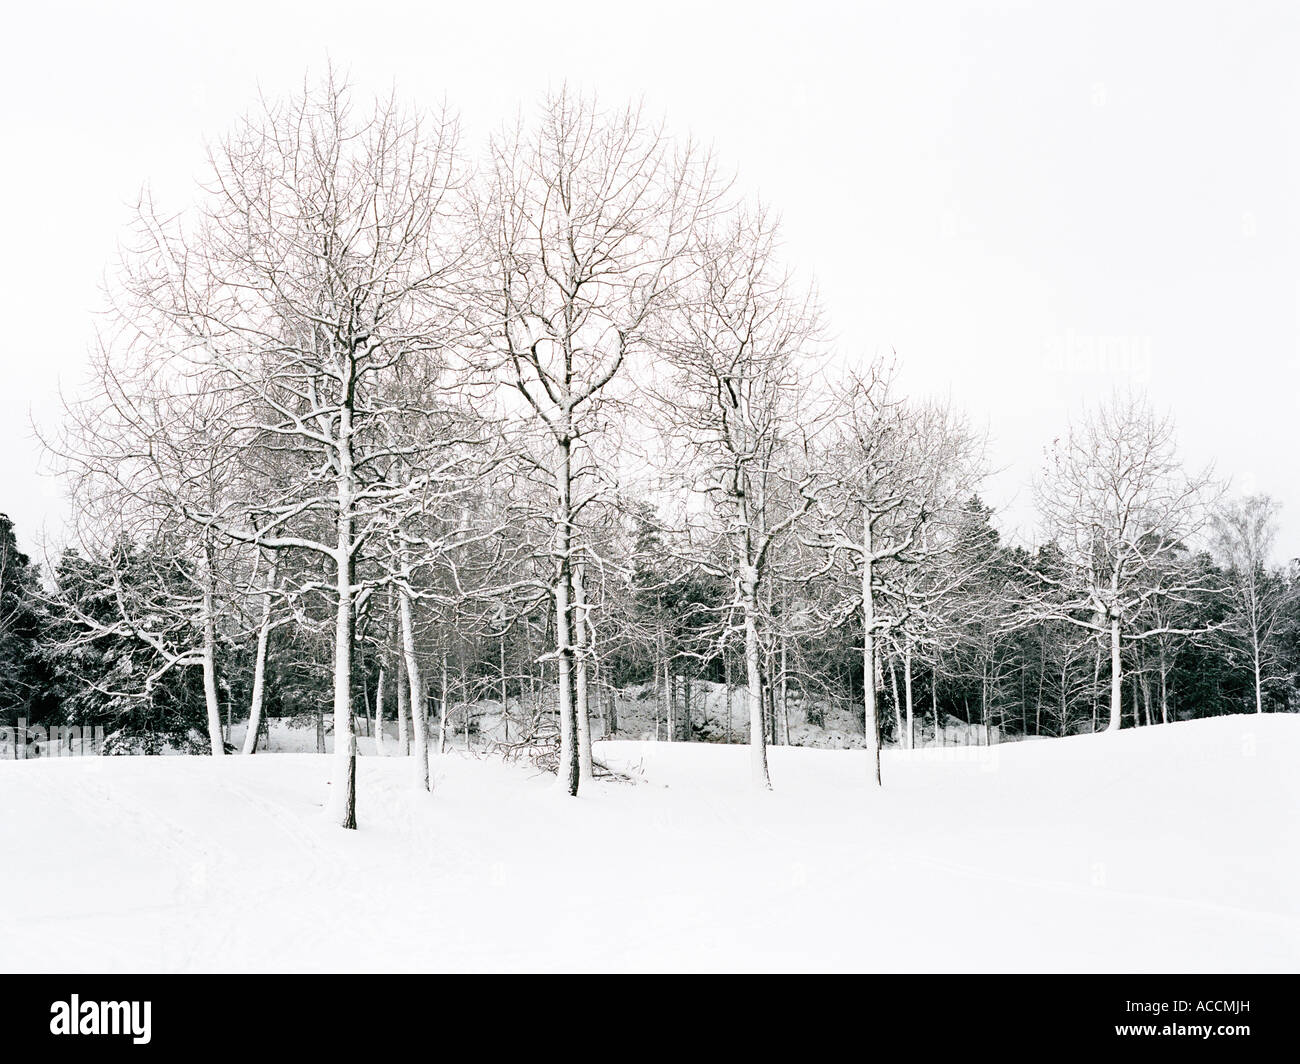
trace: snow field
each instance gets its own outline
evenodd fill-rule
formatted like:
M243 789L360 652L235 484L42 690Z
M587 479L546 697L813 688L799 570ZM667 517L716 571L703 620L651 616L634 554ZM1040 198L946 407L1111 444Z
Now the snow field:
M774 792L751 790L746 747L623 741L599 742L596 757L631 773L638 783L598 782L570 800L528 766L455 752L433 757L435 794L415 792L409 758L364 756L358 759L358 832L345 832L324 820L331 757L278 752L251 757L59 758L1 763L0 969L8 971L787 971L1293 971L1300 967L1300 717L1240 716L1045 742L885 753L885 789L870 784L864 752L779 747L770 750Z

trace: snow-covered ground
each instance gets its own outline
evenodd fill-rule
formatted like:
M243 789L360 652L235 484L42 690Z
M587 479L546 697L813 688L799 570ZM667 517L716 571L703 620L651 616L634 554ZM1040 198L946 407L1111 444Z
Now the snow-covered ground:
M0 969L11 971L804 970L965 971L1186 971L1297 970L1300 958L1300 717L1242 716L1053 741L885 754L885 790L869 785L864 752L790 748L772 749L773 794L751 791L745 747L622 741L599 744L599 757L631 771L638 783L597 783L573 801L528 767L454 752L435 757L436 794L414 793L407 758L363 756L358 763L358 832L344 832L323 820L331 759L306 752L233 757L52 758L0 764Z

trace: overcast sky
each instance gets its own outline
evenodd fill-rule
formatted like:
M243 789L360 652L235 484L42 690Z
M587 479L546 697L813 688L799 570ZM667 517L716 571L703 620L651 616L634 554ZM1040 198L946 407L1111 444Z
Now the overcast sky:
M1292 3L1095 3L1082 4L647 2L262 3L29 4L6 13L6 61L0 65L5 252L1 257L0 501L30 548L44 529L56 537L64 509L58 484L38 474L39 450L29 426L56 416L58 387L77 387L105 272L142 182L175 207L192 201L206 141L219 135L262 89L273 96L290 91L330 58L364 90L391 88L416 101L446 98L464 114L469 143L564 79L615 104L638 95L676 131L712 142L728 168L784 216L788 258L817 279L839 349L852 358L896 350L908 390L949 395L991 434L990 501L1006 509L1004 528L1030 532L1029 488L1045 447L1088 402L1132 385L1175 415L1189 463L1214 463L1242 491L1269 491L1285 505L1279 556L1300 555L1300 90L1300 5Z

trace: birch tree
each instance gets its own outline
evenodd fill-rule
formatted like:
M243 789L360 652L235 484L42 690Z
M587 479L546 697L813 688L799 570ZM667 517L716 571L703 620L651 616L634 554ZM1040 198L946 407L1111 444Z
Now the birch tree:
M576 711L574 614L575 528L591 494L575 481L575 452L583 438L599 431L626 363L649 357L654 324L671 303L682 279L685 254L696 232L714 209L718 194L711 161L691 144L676 144L636 108L608 112L565 89L548 99L538 121L503 133L492 140L477 214L487 267L481 307L483 327L504 385L514 393L517 424L530 437L537 470L549 480L552 499L547 525L561 729L560 784L569 794L577 794L581 774Z
M928 546L922 532L944 509L953 509L972 478L974 443L968 429L943 406L909 406L896 392L892 367L876 361L865 372L850 375L840 387L838 430L826 445L821 461L828 471L815 513L816 542L827 551L832 565L846 560L853 587L845 593L844 610L860 612L866 738L878 786L881 782L881 730L877 686L882 665L880 640L897 629L906 665L905 685L909 692L915 631L904 631L910 610L920 604L920 585L907 586L896 575L917 564ZM887 589L892 609L883 608ZM891 569L895 578L886 586Z
M1278 504L1268 496L1256 494L1228 502L1215 513L1212 524L1213 551L1226 572L1230 605L1228 621L1221 632L1231 648L1243 651L1252 675L1255 713L1263 713L1265 687L1279 663L1276 642L1286 604L1286 586L1281 576L1270 571L1271 556L1277 533Z
M1123 643L1153 638L1174 631L1167 623L1139 624L1140 615L1154 600L1186 601L1206 590L1201 571L1180 562L1188 542L1204 532L1216 489L1209 470L1189 474L1178 461L1172 419L1154 416L1147 404L1134 397L1116 397L1070 429L1052 448L1035 494L1045 537L1059 549L1060 575L1036 574L1049 590L1029 604L1030 613L1070 623L1108 638L1110 689L1108 732L1120 729L1122 717Z
M354 106L349 88L330 77L285 103L265 102L210 151L205 196L196 211L178 218L162 215L147 198L141 205L136 244L123 266L121 311L137 345L181 354L191 375L203 378L205 393L230 396L226 443L242 456L274 454L295 464L298 474L280 491L255 499L223 498L190 511L193 519L261 549L312 553L329 567L335 614L333 704L336 766L329 815L347 829L355 826L355 747L352 694L358 556L384 519L385 508L409 493L409 485L387 483L381 474L394 446L382 428L392 413L390 381L447 349L464 242L453 238L449 217L460 179L454 120L448 115L424 116L380 100L367 114Z
M79 614L73 602L64 600L56 606L72 613L90 639L126 634L147 644L160 662L138 693L143 696L167 669L197 666L201 672L211 753L224 754L217 672L218 613L221 593L235 594L238 564L229 539L209 520L194 517L197 510L210 510L240 478L224 436L230 396L206 391L202 379L186 375L171 351L155 351L126 328L102 337L91 354L88 378L80 396L65 401L62 426L42 440L56 468L64 477L73 511L72 536L85 555L105 561L99 572L113 582L106 592L117 607L111 621L103 614ZM125 595L122 543L151 544L163 570L157 574L155 597ZM193 644L181 646L163 635L193 630ZM159 610L173 618L168 624L157 624Z
M707 532L718 538L721 550L704 550L696 560L732 585L734 612L742 632L750 725L751 775L757 788L771 789L765 738L761 655L767 590L777 546L811 507L816 473L800 466L791 453L805 448L809 431L818 422L800 362L814 354L820 327L818 310L811 291L801 291L776 258L777 226L762 212L740 210L700 241L692 290L675 323L675 333L667 344L668 380L659 401L668 436L669 455L688 455L690 472L709 507ZM709 558L725 558L725 568L716 569Z

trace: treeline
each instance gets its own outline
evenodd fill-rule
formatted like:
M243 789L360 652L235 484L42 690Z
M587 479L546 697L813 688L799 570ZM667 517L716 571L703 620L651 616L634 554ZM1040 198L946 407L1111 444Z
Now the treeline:
M945 724L999 730L1003 736L1060 736L1098 730L1108 722L1109 664L1105 642L1069 622L1044 617L1026 622L1019 608L1038 591L1037 570L1050 574L1059 560L1050 546L1035 553L1002 545L990 510L975 496L962 509L961 548L974 554L980 578L967 587L945 630L920 637L917 617L889 618L878 688L887 711L881 726L889 743L933 742ZM203 684L195 669L165 668L150 643L123 630L86 639L95 628L60 606L69 601L107 629L121 617L120 607L102 595L115 576L137 609L163 585L158 570L144 563L145 550L120 541L115 559L90 563L75 551L66 552L53 576L54 595L42 590L35 568L16 545L8 518L2 518L4 630L0 644L7 719L106 728L120 750L192 745L191 733L206 730ZM651 686L657 733L664 740L747 741L747 729L738 721L732 733L691 706L693 684L742 685L743 664L720 622L732 597L725 581L668 554L652 510L633 504L626 508L623 543L632 578L597 587L585 614L593 631L588 708L604 735L619 734L616 691ZM1177 607L1179 633L1163 633L1126 647L1123 722L1135 726L1247 711L1294 712L1300 704L1300 596L1296 596L1296 568L1261 573L1264 605L1273 597L1280 608L1262 649L1258 691L1252 642L1239 597L1239 574L1205 553L1187 559L1204 573L1200 593ZM425 712L444 733L477 732L480 703L507 706L503 741L544 738L554 711L555 666L544 659L555 616L549 601L483 628L483 613L419 614L417 655L425 662ZM790 719L825 727L828 710L851 712L864 727L862 619L808 625L807 605L830 597L812 581L798 578L778 589L780 604L766 621L762 660L765 737L769 743L789 742ZM324 750L324 710L333 695L329 646L291 620L268 632L261 703L264 715L318 728ZM407 689L400 662L393 662L390 618L381 618L378 633L368 608L364 610L354 680L361 729L373 736L378 713L390 724L410 720L405 697L399 715L394 682ZM234 608L219 627L217 690L225 728L248 720L259 619ZM173 644L196 643L200 633L175 630L165 636Z
M140 736L200 728L219 755L227 716L250 721L243 750L253 753L265 716L331 714L337 761L332 814L353 825L357 720L396 716L420 786L428 789L431 722L473 727L473 704L494 699L511 710L501 740L551 749L569 794L592 772L592 716L617 730L615 688L656 683L666 737L691 738L690 679L726 682L743 704L756 783L767 786L766 743L789 741L792 714L811 721L836 706L859 713L868 747L917 741L947 717L1015 734L1052 735L1236 710L1293 708L1296 686L1296 572L1270 569L1272 505L1260 497L1228 505L1210 475L1183 470L1169 425L1135 398L1117 398L1057 441L1038 485L1043 547L1004 545L980 496L982 442L951 406L901 397L887 363L835 372L815 295L781 264L775 219L734 196L708 152L669 137L635 108L609 111L565 91L547 99L533 120L504 127L477 153L463 152L455 119L382 101L365 110L333 78L292 100L262 107L213 148L197 206L172 215L146 199L110 289L112 311L93 354L91 381L47 440L73 495L73 538L40 588L34 660L55 671L40 713Z

